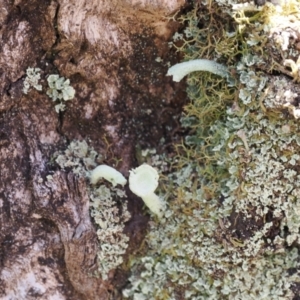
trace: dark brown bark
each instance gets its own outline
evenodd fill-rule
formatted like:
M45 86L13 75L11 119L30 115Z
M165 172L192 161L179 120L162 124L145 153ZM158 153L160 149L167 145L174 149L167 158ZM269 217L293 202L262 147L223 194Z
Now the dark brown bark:
M186 96L180 90L180 85L175 85L166 76L167 62L176 60L176 55L170 52L167 42L178 27L177 23L168 18L184 4L184 0L152 0L128 1L64 0L56 1L18 0L14 1L0 0L0 162L1 166L0 197L0 299L109 299L111 291L119 284L113 277L108 282L91 276L96 267L97 238L89 213L89 201L84 180L50 165L51 157L56 150L65 148L72 139L86 140L99 152L105 154L107 164L120 160L117 166L125 176L134 164L134 152L136 143L144 147L156 145L161 137L165 137L168 143L172 140L171 129L177 126L177 118ZM69 79L76 92L75 99L69 101L65 112L56 114L53 101L46 95L46 77L50 74L59 74ZM142 237L141 231L130 224L138 224L141 229L146 220L139 211L142 206L135 198L128 200L133 214L126 230L131 239L131 248L138 245ZM22 91L27 67L39 67L42 71L42 93L33 89L25 96ZM48 182L45 177L51 173L54 179ZM120 270L118 278L127 279ZM160 56L165 62L159 63L156 59Z

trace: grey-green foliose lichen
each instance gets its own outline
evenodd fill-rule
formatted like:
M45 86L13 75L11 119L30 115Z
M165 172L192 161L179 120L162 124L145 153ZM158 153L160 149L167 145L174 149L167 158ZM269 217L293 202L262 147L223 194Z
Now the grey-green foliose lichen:
M99 244L97 255L98 264L99 268L95 275L101 275L104 280L106 280L110 271L115 269L123 263L123 257L128 246L129 237L123 233L124 227L124 223L128 221L131 216L127 208L127 196L122 186L113 185L107 181L101 181L98 183L96 182L88 187L88 192L90 199L90 210L91 216L95 222ZM55 158L56 163L63 169L71 169L73 173L85 178L89 183L91 171L99 164L102 163L102 156L95 151L92 147L89 147L86 141L72 141L66 150L63 152L56 153Z
M201 4L202 14L197 13L199 7L181 18L188 24L182 35L183 43L176 44L179 34L174 41L175 46L186 55L185 60L206 57L212 60L229 61L235 68L238 87L230 90L225 83L204 73L191 73L187 81L191 103L187 105L181 126L192 129L182 145L178 145L178 154L173 161L164 166L165 182L160 192L167 199L168 207L160 224L151 221L147 238L146 254L132 261L130 282L123 292L125 299L163 300L168 299L214 300L267 299L278 300L295 299L299 282L300 208L300 154L300 125L297 120L299 107L297 98L300 90L291 79L298 80L295 72L284 68L286 57L280 58L281 51L285 51L283 56L292 55L294 63L299 54L295 40L285 37L295 33L300 34L293 22L298 23L300 19L300 3L294 0L286 1L280 6L276 7L269 3L258 11L254 10L247 18L247 12L238 9L239 1L227 1L217 0L209 5ZM225 32L217 21L222 17L222 22L234 22L230 28L236 28L235 32ZM146 154L156 162L166 163L165 157L158 157L149 150ZM267 66L285 75L273 77L268 71ZM274 23L278 25L278 32L273 28Z

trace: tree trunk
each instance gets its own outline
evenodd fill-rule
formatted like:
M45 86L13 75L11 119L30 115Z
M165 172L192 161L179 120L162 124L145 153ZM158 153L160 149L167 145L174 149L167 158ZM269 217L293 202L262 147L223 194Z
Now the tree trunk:
M174 85L166 75L167 63L176 61L176 53L171 52L167 43L178 28L178 24L170 17L184 5L185 0L25 0L0 0L0 162L1 166L0 197L0 299L110 299L115 289L126 281L126 274L121 272L105 281L90 275L97 268L96 255L98 244L94 226L89 213L89 200L86 181L74 175L71 170L65 172L50 164L54 151L65 148L73 140L85 140L99 152L106 153L107 164L119 161L115 166L126 176L135 163L135 146L150 147L156 145L161 138L172 141L172 131L177 125L178 117L185 98L180 84ZM76 92L74 99L67 102L65 111L55 112L55 104L47 95L47 77L51 74L58 74L69 79ZM147 219L141 213L141 204L136 198L128 198L131 209L132 217L126 228L131 247L138 247L142 237L142 229ZM22 91L26 72L29 67L40 68L42 91L31 88L27 94ZM50 183L45 179L51 172L52 178Z

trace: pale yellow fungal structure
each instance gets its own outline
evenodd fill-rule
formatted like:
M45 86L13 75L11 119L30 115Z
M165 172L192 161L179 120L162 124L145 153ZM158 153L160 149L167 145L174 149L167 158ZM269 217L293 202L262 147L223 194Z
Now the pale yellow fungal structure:
M130 171L129 182L129 187L132 192L138 196L141 197L144 202L151 212L161 218L163 213L164 207L164 203L154 192L158 185L159 174L153 167L147 164L142 164L142 165Z
M107 165L103 164L98 166L91 172L90 177L90 183L95 184L102 178L110 182L114 187L119 184L123 186L127 183L127 181L123 175L120 172L113 168Z

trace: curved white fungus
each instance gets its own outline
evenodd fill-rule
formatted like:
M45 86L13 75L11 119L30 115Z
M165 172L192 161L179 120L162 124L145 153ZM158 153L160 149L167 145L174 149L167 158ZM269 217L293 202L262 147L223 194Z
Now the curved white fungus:
M164 203L154 192L158 185L158 181L159 177L158 172L154 168L147 164L143 164L137 168L130 171L129 182L129 187L132 192L143 199L144 202L151 211L159 217L162 218L162 213L164 209Z
M106 165L103 164L98 166L91 172L90 177L90 181L92 184L96 184L101 178L103 178L108 181L114 186L118 184L122 185L123 187L127 182L127 181L123 175L118 171L110 166Z
M176 64L173 66L169 68L167 75L169 76L173 76L173 81L179 82L182 79L187 75L192 72L199 71L207 71L223 77L229 77L229 73L228 68L223 65L211 60L203 59L197 59L189 61L188 61Z

